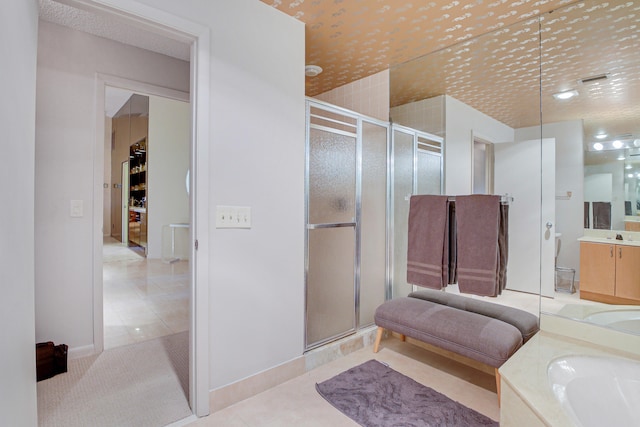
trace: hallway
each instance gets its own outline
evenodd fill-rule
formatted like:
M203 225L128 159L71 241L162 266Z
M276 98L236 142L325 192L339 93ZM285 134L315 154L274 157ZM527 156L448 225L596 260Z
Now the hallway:
M148 259L141 256L115 239L107 236L104 240L103 263L104 348L104 350L120 346L144 341L188 330L189 326L189 261L183 261L167 264L158 259Z

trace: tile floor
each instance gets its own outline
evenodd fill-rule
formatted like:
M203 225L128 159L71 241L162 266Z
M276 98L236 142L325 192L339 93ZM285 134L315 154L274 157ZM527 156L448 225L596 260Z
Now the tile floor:
M180 261L170 264L164 263L160 260L145 258L111 237L104 239L103 254L103 297L104 319L104 348L109 349L187 330L189 323L188 303L189 299L189 261Z
M381 350L374 355L371 345L334 361L319 367L271 389L193 422L189 425L195 427L205 426L246 427L283 427L287 426L306 427L326 426L339 427L347 427L359 425L340 412L322 398L315 389L315 384L368 360L375 359L385 362L392 368L495 420L499 420L499 409L494 376L490 375L438 355L408 343L403 343L393 337L382 342Z
M300 376L264 392L200 419L188 425L193 426L262 427L290 426L309 427L319 426L346 427L358 425L326 402L315 390L315 383L323 381L343 371L373 358L387 363L394 369L497 421L500 413L496 392L495 380L493 376L410 344L393 338L383 341L379 354L374 354L371 345L312 370ZM505 290L500 297L491 301L520 308L538 315L540 296ZM570 294L557 292L554 299L542 298L551 303L556 311L566 304L579 303L579 293ZM448 291L457 292L452 286Z

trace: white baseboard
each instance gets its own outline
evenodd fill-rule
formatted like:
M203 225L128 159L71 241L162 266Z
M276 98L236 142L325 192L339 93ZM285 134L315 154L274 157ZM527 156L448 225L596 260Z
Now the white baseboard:
M303 356L301 356L289 361L246 378L216 389L209 391L210 410L212 413L220 410L267 390L305 373L305 361Z
M95 354L95 348L93 344L89 345L77 347L71 348L68 349L67 359L76 359L88 356Z
M283 383L319 366L323 365L364 347L373 345L377 328L373 325L363 329L352 335L310 351L297 358L228 385L210 391L209 396L211 413L218 411Z

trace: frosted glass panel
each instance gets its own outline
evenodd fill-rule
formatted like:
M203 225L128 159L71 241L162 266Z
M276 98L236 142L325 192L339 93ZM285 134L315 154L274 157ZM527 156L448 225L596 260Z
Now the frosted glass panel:
M363 134L362 155L361 230L361 237L360 310L359 324L361 328L373 323L373 317L376 308L385 301L386 275L386 215L387 183L387 128L369 123L363 123L362 130Z
M394 131L394 209L394 225L393 229L394 243L393 287L392 298L409 295L413 287L406 282L407 245L409 202L406 197L412 194L413 182L413 136L405 133Z
M355 222L355 214L356 138L312 128L310 132L309 163L309 224Z
M354 269L355 245L355 232L353 227L343 227L309 230L309 263L307 279L307 347L355 328Z
M418 150L417 157L417 194L433 194L437 195L441 194L441 156L427 151Z

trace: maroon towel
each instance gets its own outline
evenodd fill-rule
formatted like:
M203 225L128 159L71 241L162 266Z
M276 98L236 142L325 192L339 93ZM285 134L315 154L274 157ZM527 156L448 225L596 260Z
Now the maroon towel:
M496 296L501 293L506 281L506 260L506 216L504 222L501 216L507 214L506 210L501 210L501 197L492 195L456 196L457 253L457 277L460 292L484 296ZM502 243L504 251L501 258L500 249L500 239L501 233L505 239Z
M411 284L436 289L440 289L447 285L449 273L448 262L449 257L448 248L449 223L448 218L449 207L447 196L431 195L411 196L408 225L407 279L408 284Z

